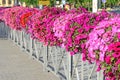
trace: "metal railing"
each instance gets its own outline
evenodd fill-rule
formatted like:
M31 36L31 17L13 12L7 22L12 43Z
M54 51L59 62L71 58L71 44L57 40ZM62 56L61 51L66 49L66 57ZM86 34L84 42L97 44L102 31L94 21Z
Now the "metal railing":
M13 29L9 30L10 32L9 39L11 40L20 47L20 48L28 53L30 57L34 57L34 59L35 59L41 63L43 64L44 70L50 71L52 72L59 77L60 77L60 80L105 80L103 79L103 75L102 71L98 72L94 71L96 70L96 65L95 63L91 64L90 64L87 62L83 62L81 56L82 58L81 54L75 54L74 56L70 56L69 52L66 52L65 49L55 46L49 47L51 46L44 46L43 43L42 43L35 39L32 39L29 34L28 34L24 31L20 31L12 30Z
M0 22L0 39L8 39L8 35L10 31L8 30L10 30L9 27L5 27L8 25L4 24L4 22Z

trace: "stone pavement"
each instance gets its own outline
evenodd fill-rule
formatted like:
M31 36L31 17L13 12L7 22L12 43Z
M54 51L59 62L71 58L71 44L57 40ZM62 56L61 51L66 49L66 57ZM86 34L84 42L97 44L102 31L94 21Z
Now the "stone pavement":
M42 64L41 64L38 62L29 57L26 53L21 51L20 48L15 45L12 41L6 40L1 40L0 38L0 80L59 80L59 78L55 76L55 75L50 72L49 73L44 71L43 72L43 68Z

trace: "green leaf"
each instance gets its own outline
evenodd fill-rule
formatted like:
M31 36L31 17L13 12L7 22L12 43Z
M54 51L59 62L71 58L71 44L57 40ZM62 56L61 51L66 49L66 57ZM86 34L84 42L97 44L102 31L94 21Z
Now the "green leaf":
M118 66L118 70L120 73L120 63Z
M112 29L112 27L110 25L106 30L105 28L105 32L113 30Z
M108 65L107 68L107 72L111 71L112 66L110 65Z
M102 68L106 67L106 63L104 62L100 63L102 64Z
M112 63L115 58L113 57L112 57L111 60Z

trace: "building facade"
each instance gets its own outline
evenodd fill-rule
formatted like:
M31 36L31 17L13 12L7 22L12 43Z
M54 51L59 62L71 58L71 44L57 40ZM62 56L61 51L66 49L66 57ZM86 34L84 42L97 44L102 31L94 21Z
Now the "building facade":
M15 0L0 0L0 7L10 7L14 6L15 2Z

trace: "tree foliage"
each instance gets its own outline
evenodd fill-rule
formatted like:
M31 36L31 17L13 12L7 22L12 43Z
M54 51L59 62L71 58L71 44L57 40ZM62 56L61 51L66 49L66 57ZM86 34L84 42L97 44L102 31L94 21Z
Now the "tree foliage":
M77 7L81 6L85 8L90 9L92 8L92 0L66 0L70 3L74 3L76 7ZM106 0L106 4L105 2L106 7L110 7L119 6L120 4L120 0ZM103 5L102 0L100 1L102 5L102 7L104 7L104 3Z
M25 2L27 6L34 5L32 6L37 6L38 4L38 0L20 0L20 2Z
M107 0L106 5L106 7L111 7L118 6L120 2L120 0Z

